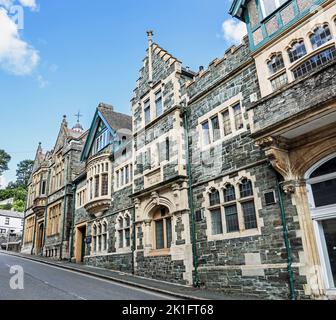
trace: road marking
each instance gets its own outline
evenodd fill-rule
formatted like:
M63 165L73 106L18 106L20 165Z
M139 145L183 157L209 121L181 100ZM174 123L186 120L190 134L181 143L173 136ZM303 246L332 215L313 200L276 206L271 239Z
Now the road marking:
M113 280L109 280L100 278L95 276L84 274L78 271L70 270L62 268L57 266L51 265L33 260L29 260L29 259L17 256L11 255L7 255L5 256L19 259L34 263L60 270L65 271L70 273L74 273L81 276L97 280L118 286L125 288L130 289L148 294L155 296L164 298L168 300L176 300L177 298L170 297L169 294L163 294L152 292L148 290L143 289L120 283L116 282ZM0 255L4 255L0 251Z

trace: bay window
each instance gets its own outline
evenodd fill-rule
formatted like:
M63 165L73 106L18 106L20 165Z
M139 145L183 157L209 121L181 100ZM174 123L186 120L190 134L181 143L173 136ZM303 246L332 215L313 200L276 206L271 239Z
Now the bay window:
M265 18L274 12L275 10L288 1L289 0L260 0L263 17Z

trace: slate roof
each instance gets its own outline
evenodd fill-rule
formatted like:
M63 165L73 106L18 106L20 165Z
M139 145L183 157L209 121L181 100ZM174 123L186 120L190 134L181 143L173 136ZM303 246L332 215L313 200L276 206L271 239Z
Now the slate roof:
M132 130L132 118L131 116L120 113L113 111L113 106L106 104L101 103L98 107L99 112L103 115L104 119L106 120L110 127L116 131L120 130L121 129L125 129Z
M24 217L24 213L17 212L13 211L4 210L0 210L0 216L8 217L12 218L16 218L23 219Z

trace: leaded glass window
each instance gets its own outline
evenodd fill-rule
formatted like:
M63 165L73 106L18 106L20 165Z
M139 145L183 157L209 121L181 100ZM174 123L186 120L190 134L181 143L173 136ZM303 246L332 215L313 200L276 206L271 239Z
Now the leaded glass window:
M238 206L235 205L226 207L225 206L226 225L227 231L228 233L235 232L239 231L239 225L238 216L237 207Z
M332 39L332 36L329 28L328 25L323 25L325 26L320 26L315 29L313 33L310 37L310 39L313 49L316 49Z
M235 190L234 186L230 185L227 185L225 189L224 190L224 196L225 202L230 202L236 200L236 197Z
M219 205L220 203L220 195L218 190L215 190L211 192L209 196L210 203L210 207L211 206Z
M308 59L301 64L296 68L293 71L293 72L295 79L302 77L311 72L315 69L323 65L336 58L336 51L335 47L333 47L325 50Z
M303 39L292 44L292 46L289 50L288 48L288 53L290 60L291 63L299 59L305 55L307 54L306 48Z
M244 126L243 122L243 118L242 111L240 103L233 107L235 123L236 130L239 130L243 128Z
M212 234L215 235L222 234L223 232L222 222L221 209L210 210L211 216L211 222Z
M246 202L242 203L242 208L244 217L245 227L246 230L253 229L257 228L257 223L255 207L254 201L248 201L250 202Z
M248 197L253 196L253 191L252 182L249 180L245 179L241 182L240 187L240 194L241 198L245 198Z
M281 53L280 53L273 55L268 63L268 67L271 74L274 74L279 71L285 67L283 58Z
M213 135L213 141L216 141L220 139L220 129L218 116L215 117L211 119Z

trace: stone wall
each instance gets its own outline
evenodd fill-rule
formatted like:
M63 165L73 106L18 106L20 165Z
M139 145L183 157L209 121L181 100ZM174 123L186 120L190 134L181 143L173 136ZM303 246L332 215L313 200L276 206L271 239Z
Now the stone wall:
M201 285L206 288L219 290L225 293L238 295L249 295L261 298L275 299L288 298L290 293L287 266L287 253L285 245L279 203L267 206L264 197L265 192L276 192L277 188L276 176L265 155L256 145L251 136L251 120L247 111L251 103L251 94L260 97L256 68L254 64L250 59L248 45L243 45L238 48L228 52L224 60L211 64L205 75L201 75L187 87L187 92L192 99L189 104L190 144L190 156L192 164L193 200L196 212L203 212L202 219L196 222L197 249L199 258L199 273ZM225 234L215 240L209 239L211 222L207 202L209 188L214 185L223 185L231 179L247 175L251 177L254 185L255 199L259 231L254 234L246 234L242 230L240 236L232 236ZM202 150L200 143L199 119L228 101L233 97L239 98L245 111L243 116L247 125L245 130L233 136L226 138L210 147ZM290 196L285 201L289 238L292 248L293 267L295 279L295 288L299 297L304 298L304 286L307 282L306 276L300 276L298 265L300 265L300 254L303 250L297 213L296 209L293 205ZM260 117L273 117L260 108ZM257 120L259 115L255 113Z
M336 80L335 76L336 68L336 61L332 61L332 62L316 71L314 74L309 74L307 77L290 84L277 92L266 97L250 107L251 110L253 110L255 131L261 130L276 124L287 120L294 116L317 107L336 98Z
M136 254L136 262L137 266L136 270L136 274L140 276L160 280L180 284L186 284L186 282L183 278L183 273L186 271L183 259L180 261L172 261L171 256L148 257L144 257L144 255L141 251Z

